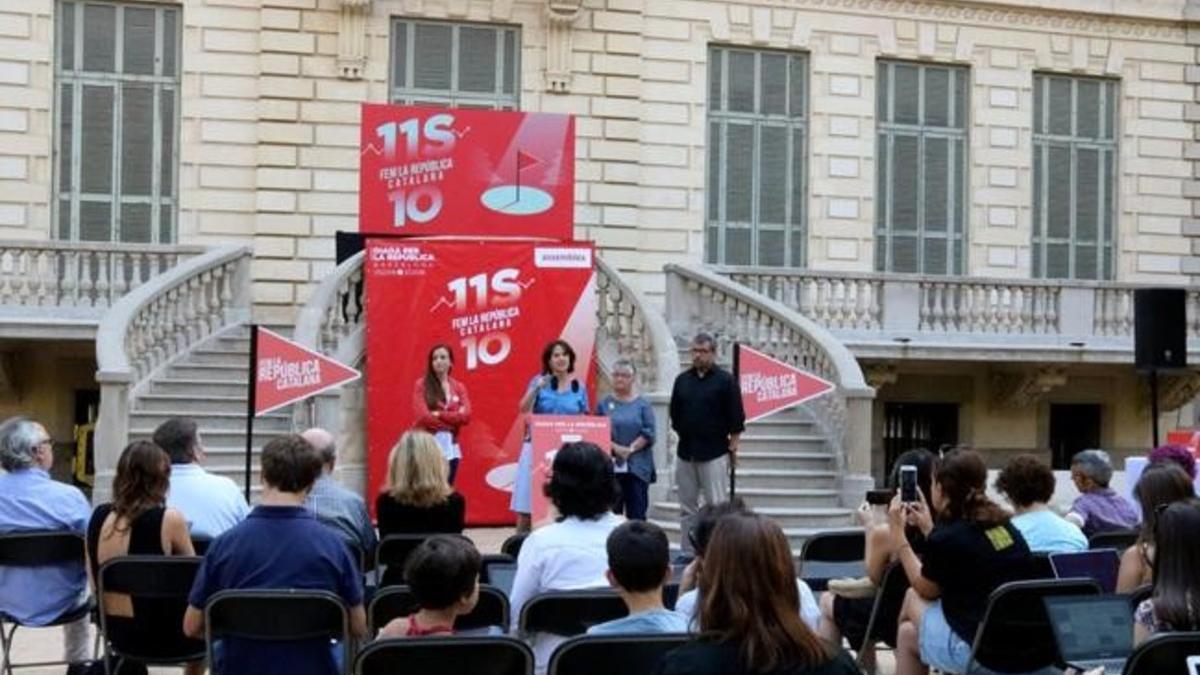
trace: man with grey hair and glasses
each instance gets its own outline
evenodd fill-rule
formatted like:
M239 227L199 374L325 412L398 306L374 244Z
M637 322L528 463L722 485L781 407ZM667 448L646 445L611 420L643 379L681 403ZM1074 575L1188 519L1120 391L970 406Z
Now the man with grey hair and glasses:
M1109 486L1113 471L1108 453L1098 449L1089 449L1077 453L1071 460L1071 478L1080 493L1065 518L1078 525L1087 536L1107 531L1120 530L1132 530L1138 526L1140 519L1132 504Z
M91 512L90 504L78 488L53 480L48 473L54 462L52 441L43 425L23 417L15 417L0 423L0 464L6 473L0 476L0 534L30 531L67 531L84 535ZM39 567L0 566L0 613L26 626L50 625L87 602L87 578L82 557L78 562ZM64 625L64 660L78 664L89 659L88 616Z
M345 540L359 549L364 555L366 560L372 559L377 538L362 497L338 484L332 476L337 460L336 438L329 432L320 428L311 428L300 434L318 453L322 462L322 472L315 482L305 501L305 506L322 523L332 528Z

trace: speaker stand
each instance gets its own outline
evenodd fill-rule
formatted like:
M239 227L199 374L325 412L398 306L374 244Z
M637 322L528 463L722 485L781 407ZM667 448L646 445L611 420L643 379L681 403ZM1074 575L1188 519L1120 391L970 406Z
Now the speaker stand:
M1151 368L1149 373L1150 379L1150 388L1151 420L1153 444L1151 447L1156 449L1159 445L1159 426L1158 428L1159 414L1158 385L1158 372L1157 368Z

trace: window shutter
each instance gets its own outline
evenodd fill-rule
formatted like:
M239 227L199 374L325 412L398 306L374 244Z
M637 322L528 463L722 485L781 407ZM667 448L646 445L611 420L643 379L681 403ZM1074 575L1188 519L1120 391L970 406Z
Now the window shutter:
M72 181L72 159L75 153L73 132L74 128L74 86L68 83L59 85L59 113L58 136L59 149L58 166L58 189L62 192L68 192L73 190Z
M767 115L787 115L788 95L787 91L788 83L788 57L782 54L762 54L760 63L761 81L759 88L760 94L760 113Z
M755 54L751 52L739 51L729 51L728 55L729 63L728 68L729 72L727 85L728 93L727 109L731 111L755 113Z
M83 44L83 69L87 71L111 73L115 71L115 46L116 7L111 5L85 4L84 9Z
M919 137L908 135L896 135L893 140L892 155L892 186L891 190L892 214L890 225L893 230L915 232L918 227L918 201L920 197L919 186Z
M178 11L171 9L162 9L163 31L162 66L160 74L165 77L177 78L179 73L177 53L178 49L177 35L178 31Z
M785 127L764 126L760 128L760 145L758 153L758 224L786 225L788 164L788 133Z
M60 68L64 70L75 70L75 36L76 6L73 2L60 4L59 31Z
M1049 238L1071 238L1071 210L1070 206L1071 196L1071 151L1069 146L1059 145L1049 146L1047 168L1049 172L1049 181L1047 185L1046 232Z
M924 147L924 226L927 231L945 233L948 228L948 212L947 205L949 186L949 155L950 151L948 139L936 137L926 137Z
M414 46L414 87L420 89L433 89L450 90L452 83L452 37L450 25L418 23L415 27Z
M1082 80L1077 83L1078 93L1076 104L1077 118L1076 137L1099 138L1102 113L1100 102L1100 92L1101 86L1099 82L1094 80Z
M81 191L92 193L110 193L112 188L113 119L114 115L114 89L108 86L86 85L82 87L81 148Z
M79 232L79 240L84 241L108 242L112 239L111 202L81 201L79 208L80 215Z
M950 127L950 109L953 103L950 94L950 71L942 68L925 67L924 71L925 79L924 104L924 117L923 124L929 126Z
M503 92L507 94L515 94L515 84L518 65L518 55L516 47L516 33L512 30L504 30L504 53L503 76Z
M151 243L151 206L147 204L123 204L121 208L120 241L131 243Z
M751 223L752 219L752 201L754 161L754 127L748 124L731 122L727 124L725 149L727 157L726 166L725 218L727 222Z
M1068 136L1072 134L1072 84L1070 80L1062 78L1050 78L1049 85L1049 133L1053 135Z
M412 85L408 79L408 48L409 36L412 25L407 22L398 22L393 29L392 44L393 48L392 69L391 75L394 88L406 88Z
M497 32L493 29L465 27L460 28L459 43L459 88L464 91L485 93L494 92L496 87Z
M161 131L160 152L160 193L166 197L173 197L175 193L174 177L175 157L175 128L176 112L175 98L176 90L170 89L162 92L160 96L160 127ZM171 241L163 238L162 242Z
M806 106L807 98L807 59L799 55L792 55L790 59L789 76L789 115L798 118L807 118Z
M895 101L893 106L894 112L893 122L897 124L914 125L920 124L920 70L918 66L907 64L896 64L893 69L893 74L895 79L894 90Z
M155 70L155 29L156 17L154 9L131 7L124 7L122 11L123 17L123 72L130 74L153 75Z
M121 194L126 195L137 195L148 196L152 194L151 185L152 180L154 121L153 89L149 86L126 84L122 88L121 148L119 158L121 169Z

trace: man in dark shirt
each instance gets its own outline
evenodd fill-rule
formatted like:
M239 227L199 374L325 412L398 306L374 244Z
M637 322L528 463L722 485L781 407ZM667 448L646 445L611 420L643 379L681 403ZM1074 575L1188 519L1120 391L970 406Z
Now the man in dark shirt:
M184 619L184 634L199 639L205 638L204 606L216 592L231 589L300 589L333 591L350 607L350 629L359 639L367 636L361 576L347 546L335 532L320 523L304 505L305 497L323 468L318 453L303 437L293 435L272 439L261 451L263 489L260 502L244 521L212 541L193 585ZM236 638L223 638L220 653L220 672L292 675L323 675L341 672L328 639L265 643Z
M693 366L676 377L669 406L671 424L678 436L676 471L676 481L682 514L683 545L686 550L691 550L688 534L702 497L705 504L715 504L728 500L728 473L731 459L736 465L736 454L740 435L744 428L745 416L739 389L732 375L716 365L715 342L711 335L700 333L691 342Z

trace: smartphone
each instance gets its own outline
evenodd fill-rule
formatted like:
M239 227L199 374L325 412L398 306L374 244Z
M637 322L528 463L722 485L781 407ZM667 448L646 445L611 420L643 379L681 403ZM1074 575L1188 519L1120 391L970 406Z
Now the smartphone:
M900 480L901 502L915 502L919 501L917 494L917 467L914 465L902 465L900 468Z
M895 493L895 489L873 489L866 492L865 500L868 504L878 506L891 504L890 503Z

